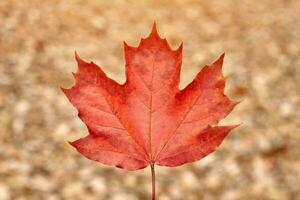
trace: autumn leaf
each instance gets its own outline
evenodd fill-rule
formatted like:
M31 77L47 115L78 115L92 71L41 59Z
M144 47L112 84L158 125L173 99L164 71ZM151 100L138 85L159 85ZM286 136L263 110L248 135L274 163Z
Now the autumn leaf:
M62 89L70 101L78 109L78 115L86 125L89 132L88 136L71 143L79 152L89 159L128 170L135 170L156 165L172 167L199 160L215 150L232 129L237 126L217 126L218 122L226 116L234 107L237 103L232 101L224 94L225 80L222 74L223 54L212 65L206 65L197 75L192 82L182 90L178 89L182 56L182 43L177 50L172 50L165 39L160 38L154 25L151 33L146 39L142 39L138 47L132 47L124 43L126 66L126 80L125 84L120 84L111 79L93 62L84 62L76 53L76 58L78 65L78 70L74 75L76 83L71 89Z

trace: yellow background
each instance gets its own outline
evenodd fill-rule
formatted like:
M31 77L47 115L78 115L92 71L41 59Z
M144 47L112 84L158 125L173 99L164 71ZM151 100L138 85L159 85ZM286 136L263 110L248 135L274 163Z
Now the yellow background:
M231 124L244 123L230 135L216 152L198 162L175 168L157 167L158 200L293 200L300 199L300 60L300 25L299 20L300 0L254 0L250 1L230 0L207 0L123 1L72 0L68 1L50 0L0 0L0 200L102 200L134 200L149 199L151 191L150 169L128 172L91 161L78 154L67 142L83 137L88 131L77 116L74 109L60 90L59 86L70 87L73 83L71 72L76 70L74 55L75 50L87 61L93 60L105 70L108 75L120 82L124 81L123 39L135 47L139 42L140 38L148 35L155 19L160 35L167 38L173 48L184 42L183 67L181 77L181 88L190 82L203 65L213 62L222 52L226 52L224 70L227 80L226 93L234 99L243 101L222 123Z

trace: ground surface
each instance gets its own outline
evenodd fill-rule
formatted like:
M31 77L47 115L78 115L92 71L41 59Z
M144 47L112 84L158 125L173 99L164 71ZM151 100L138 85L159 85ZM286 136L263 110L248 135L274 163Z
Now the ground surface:
M213 62L224 50L226 53L224 71L228 79L227 94L234 99L243 101L223 123L231 124L243 122L242 126L235 130L215 153L198 162L176 168L157 168L159 200L293 200L300 199L300 56L300 26L299 22L300 0L246 1L231 0L223 1L180 1L121 1L76 0L72 1L44 0L0 0L0 200L57 200L61 199L84 200L98 200L102 199L121 200L134 200L149 199L150 191L150 169L128 172L87 160L76 152L66 143L87 134L86 128L76 115L76 111L67 100L59 89L61 85L67 87L72 85L71 71L75 71L74 49L78 51L81 56L88 61L92 60L103 67L108 75L123 83L124 79L123 39L132 45L137 45L140 38L148 34L155 19L157 23L161 37L167 37L174 49L184 40L184 58L182 74L182 87L190 81L204 64Z

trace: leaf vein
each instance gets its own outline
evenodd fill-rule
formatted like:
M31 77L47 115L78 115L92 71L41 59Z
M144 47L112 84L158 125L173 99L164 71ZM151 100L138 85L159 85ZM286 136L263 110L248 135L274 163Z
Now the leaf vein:
M172 132L163 146L156 156L156 157L155 161L159 156L161 152L162 152L169 142L173 137L175 134L176 136L176 132L180 126L181 126L183 122L186 118L188 114L189 114L192 109L196 104L201 96L202 96L203 92L200 92L199 96L197 97L195 101L192 105L187 111L184 115L180 122L178 124L173 132Z

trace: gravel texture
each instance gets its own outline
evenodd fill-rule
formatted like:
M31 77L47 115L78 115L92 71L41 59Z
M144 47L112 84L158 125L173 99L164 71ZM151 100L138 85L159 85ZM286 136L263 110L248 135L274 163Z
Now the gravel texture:
M228 80L226 92L232 99L244 101L222 123L231 124L244 123L230 135L216 152L198 162L175 168L157 167L158 200L300 200L300 31L300 0L254 0L250 1L228 0L197 1L193 0L136 1L132 0L105 1L87 0L0 0L0 200L98 200L102 199L117 200L138 200L149 199L151 191L150 169L128 172L91 161L78 154L67 142L86 135L87 129L77 116L75 110L60 90L59 86L70 87L73 83L71 72L76 70L74 55L75 50L87 61L93 60L105 70L107 74L120 82L124 82L123 39L132 45L137 45L141 37L147 36L155 19L161 36L167 38L174 49L184 41L184 55L181 88L191 81L204 64L213 62L222 52L226 52L224 67L224 72Z

